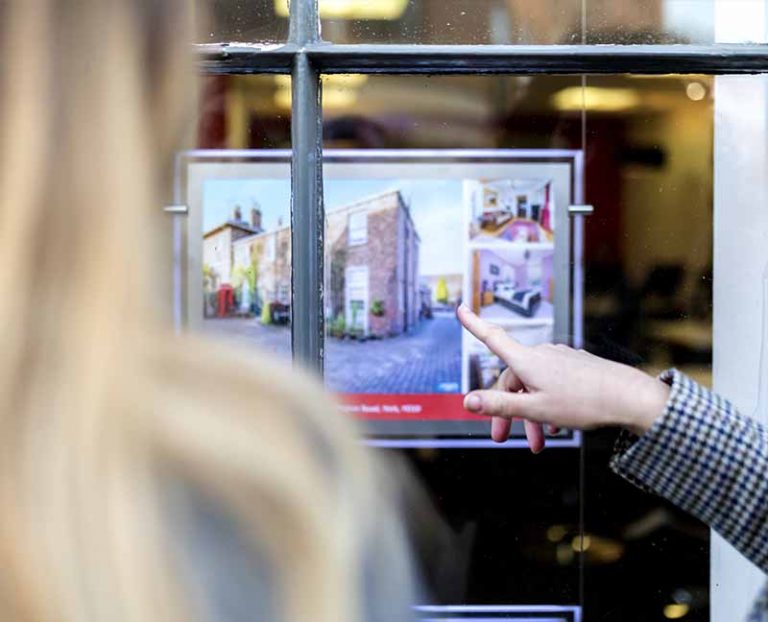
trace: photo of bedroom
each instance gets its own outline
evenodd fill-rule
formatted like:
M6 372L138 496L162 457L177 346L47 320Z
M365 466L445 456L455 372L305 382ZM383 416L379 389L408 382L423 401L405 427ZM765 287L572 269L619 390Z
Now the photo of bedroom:
M553 299L554 295L554 283L553 268L554 246L527 246L510 244L505 246L474 249L471 254L470 278L472 295L471 308L483 318L496 323L520 321L552 322L554 317Z
M551 243L554 238L554 201L551 181L544 179L497 179L495 180L468 180L464 182L465 201L470 206L470 239L474 242L486 242L503 241L523 243Z

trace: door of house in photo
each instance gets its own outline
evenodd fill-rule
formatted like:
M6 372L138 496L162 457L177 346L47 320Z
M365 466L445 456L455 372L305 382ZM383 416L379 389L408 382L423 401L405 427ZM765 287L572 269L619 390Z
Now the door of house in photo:
M345 304L346 324L352 332L364 336L368 335L369 287L369 270L367 266L351 266L346 269L345 280Z

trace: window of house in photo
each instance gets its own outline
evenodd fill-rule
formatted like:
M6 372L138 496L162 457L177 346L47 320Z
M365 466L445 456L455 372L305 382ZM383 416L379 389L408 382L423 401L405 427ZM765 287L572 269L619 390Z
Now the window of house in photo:
M420 405L445 413L466 388L491 387L503 371L503 362L460 331L454 309L464 301L525 344L564 342L653 374L674 366L768 424L768 383L759 389L762 321L768 314L767 209L768 73L768 0L256 0L246 3L216 0L210 36L199 45L204 89L198 154L236 168L255 159L239 187L222 193L221 218L205 229L208 298L240 274L231 266L255 266L253 309L244 317L240 284L238 311L215 320L219 330L268 348L291 345L296 362L317 372L345 406L353 398L377 414L361 418L367 444L400 457L414 469L447 531L413 522L427 601L416 611L420 619L639 622L668 620L728 622L744 621L763 577L698 520L616 478L606 467L617 435L612 429L550 436L551 447L536 457L526 451L523 425L515 422L516 441L498 448L487 441L487 421L471 429L457 416L436 426Z
M354 246L366 244L368 240L368 215L366 211L351 212L348 217L349 235L349 245Z

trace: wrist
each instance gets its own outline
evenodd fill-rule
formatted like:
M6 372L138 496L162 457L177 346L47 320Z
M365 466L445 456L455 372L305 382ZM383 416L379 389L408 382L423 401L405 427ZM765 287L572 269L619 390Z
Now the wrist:
M627 396L629 403L621 423L622 427L639 436L647 432L657 420L664 414L671 390L669 385L658 379L636 370L638 376L635 385Z

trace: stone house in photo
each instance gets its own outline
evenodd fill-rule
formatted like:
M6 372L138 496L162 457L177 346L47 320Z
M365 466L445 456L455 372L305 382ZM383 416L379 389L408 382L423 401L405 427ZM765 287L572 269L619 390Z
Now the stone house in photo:
M243 221L242 213L238 205L234 210L232 219L226 221L203 234L203 264L209 281L207 288L211 291L215 291L223 285L231 285L233 278L234 256L234 244L239 240L262 232L260 210L253 208L251 215L251 222Z
M394 336L412 329L420 321L421 301L419 290L419 251L420 239L409 210L400 192L395 190L367 198L327 213L326 242L326 315L330 327L344 326L344 333L381 337Z
M274 303L290 306L291 302L291 232L289 226L281 226L274 230L263 232L238 239L233 245L233 270L240 275L252 268L255 272L255 291L249 292L259 305Z
M359 201L328 213L326 221L326 314L329 326L341 327L342 334L384 337L397 335L412 329L420 321L423 304L419 280L419 250L420 240L409 211L399 191L391 191ZM241 221L237 212L235 218L206 233L204 237L204 264L217 276L214 289L226 284L249 288L249 299L259 305L274 303L291 305L291 232L287 225L265 232L261 226L261 215L256 209L250 224Z

